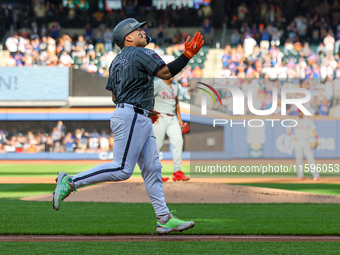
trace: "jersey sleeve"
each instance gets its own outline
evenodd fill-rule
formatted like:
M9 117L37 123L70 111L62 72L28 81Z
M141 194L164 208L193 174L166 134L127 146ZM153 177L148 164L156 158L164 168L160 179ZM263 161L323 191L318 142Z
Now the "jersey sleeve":
M158 71L159 71L161 67L165 65L164 61L161 58L157 53L152 50L144 48L139 48L139 49L136 55L136 61L140 66L142 68L148 73L154 76L155 76Z
M109 72L109 76L106 87L106 90L113 91L114 91L113 75L112 65L110 65Z
M113 91L113 83L112 78L113 77L109 76L106 87L106 90Z

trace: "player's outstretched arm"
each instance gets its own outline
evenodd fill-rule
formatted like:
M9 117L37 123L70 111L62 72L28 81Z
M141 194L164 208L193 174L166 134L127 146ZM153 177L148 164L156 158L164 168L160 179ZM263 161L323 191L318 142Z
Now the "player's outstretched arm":
M175 60L164 66L157 72L155 76L161 79L167 80L179 73L187 64L192 57L198 53L201 48L204 44L203 36L200 32L196 32L193 38L189 36L186 41L185 44L185 49L184 53Z

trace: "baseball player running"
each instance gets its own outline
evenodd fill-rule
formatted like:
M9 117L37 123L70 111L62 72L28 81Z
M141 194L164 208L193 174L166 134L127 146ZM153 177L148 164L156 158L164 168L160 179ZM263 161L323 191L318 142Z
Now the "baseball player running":
M304 168L303 161L303 152L304 152L308 162L309 166L308 168L311 172L313 176L313 180L320 180L319 174L316 170L316 163L313 154L313 152L310 146L310 136L314 137L316 143L318 139L317 131L315 125L311 119L304 118L304 115L299 108L298 113L297 125L294 128L294 133L292 136L291 128L287 128L287 134L292 137L295 142L295 152L296 164L297 176L298 180L303 180L303 172Z
M180 109L178 101L178 97L179 89L178 84L173 83L173 78L167 80L157 80L154 84L155 108L154 106L155 111L160 112L158 120L154 124L154 132L156 136L157 151L159 153L164 143L165 135L169 136L170 141L173 146L173 158L174 166L173 181L186 181L190 179L181 171L182 155L183 141L182 132L181 128L183 124L180 114ZM170 178L162 178L163 183Z
M203 36L197 31L192 39L188 37L185 43L185 50L183 54L167 65L163 61L154 51L144 48L151 40L142 29L146 22L139 23L136 19L128 18L119 23L113 30L113 40L122 50L110 64L110 72L106 89L112 91L112 99L116 105L116 109L112 115L110 124L115 140L113 147L114 162L100 164L93 168L73 176L67 174L63 172L58 173L57 183L53 198L53 208L59 211L61 203L72 191L85 185L110 181L122 181L128 179L132 174L137 162L140 167L146 190L156 213L157 221L156 233L165 234L175 231L182 231L194 227L195 223L191 221L183 221L174 217L170 212L165 201L161 176L161 164L158 157L156 141L152 127L152 120L148 117L153 117L154 99L154 89L153 82L154 76L167 80L179 73L204 44Z

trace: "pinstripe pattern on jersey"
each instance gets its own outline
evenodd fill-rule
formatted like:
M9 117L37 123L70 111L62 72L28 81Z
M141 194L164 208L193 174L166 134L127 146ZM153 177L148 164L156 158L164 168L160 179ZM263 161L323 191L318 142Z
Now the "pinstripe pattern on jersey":
M158 54L151 50L145 48L135 47L124 47L122 50L112 62L110 66L110 73L106 89L112 91L115 95L116 98L115 103L127 103L152 112L154 105L153 84L154 74L165 64ZM120 76L119 78L115 77L119 68L118 72ZM121 81L118 87L117 81Z
M73 180L73 182L77 182L77 181L86 179L102 173L112 172L119 171L124 169L126 160L130 146L131 141L134 129L138 114L136 113L135 112L134 116L130 129L129 135L125 148L121 164L119 167L115 168L106 169L102 169L100 170L84 176L79 177Z

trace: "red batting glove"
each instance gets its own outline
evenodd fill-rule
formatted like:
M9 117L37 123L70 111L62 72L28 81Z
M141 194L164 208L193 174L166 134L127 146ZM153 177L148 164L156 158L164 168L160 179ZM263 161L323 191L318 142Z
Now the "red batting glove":
M189 36L186 41L185 44L185 50L183 54L188 58L190 59L199 52L204 43L203 36L200 32L196 32L194 36L190 42L189 41L191 37Z
M150 116L151 119L153 124L158 120L158 115L153 115L155 116Z
M150 117L152 121L153 124L158 120L159 116L160 113L156 111L152 111L150 115Z

